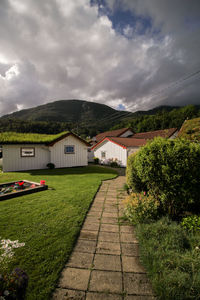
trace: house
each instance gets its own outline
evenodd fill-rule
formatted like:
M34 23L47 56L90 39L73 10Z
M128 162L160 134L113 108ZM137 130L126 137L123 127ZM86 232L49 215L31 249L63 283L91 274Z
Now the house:
M92 138L91 146L93 146L88 149L88 160L89 162L93 162L96 155L94 152L93 148L94 146L105 138L108 137L129 137L133 135L133 131L129 128L123 128L121 129L120 129L109 131L104 132L99 134Z
M132 134L134 135L131 137L142 139L150 140L156 137L160 137L172 139L177 137L178 133L178 129L176 128L172 128L168 129L160 130L145 132Z
M97 143L102 140L106 137L129 137L133 135L133 131L129 128L123 128L121 129L120 129L109 131L104 132L99 134L94 137L93 138L93 142Z
M84 166L88 165L87 152L89 144L85 141L76 135L70 132L64 132L56 135L36 134L31 134L15 133L12 132L8 133L0 133L0 143L3 149L3 172L16 171L38 169L43 169L47 168L47 164L52 162L55 166L55 168L60 168L80 166Z
M146 145L147 141L159 136L166 138L175 138L178 132L176 128L172 128L170 129L160 130L148 132L141 133L131 134L126 137L118 136L117 137L113 136L105 136L105 133L102 133L103 139L98 142L91 147L92 151L94 152L94 156L98 158L102 164L107 164L111 161L116 161L121 167L126 167L127 163L127 159L130 154L137 151L140 147ZM130 129L125 133L130 133L131 131Z

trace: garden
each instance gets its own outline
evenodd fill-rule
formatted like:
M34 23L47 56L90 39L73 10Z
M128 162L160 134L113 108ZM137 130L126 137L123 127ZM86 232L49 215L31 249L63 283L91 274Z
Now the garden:
M68 259L78 236L86 214L103 179L104 180L113 178L118 174L111 169L95 166L87 166L89 167L45 170L39 170L24 172L0 173L0 183L20 181L22 178L33 182L39 182L44 179L48 186L48 190L40 192L6 200L0 202L0 299L25 299L31 300L40 299L50 299L52 293L56 286L60 273Z
M182 300L191 299L200 299L200 144L181 139L169 140L160 138L156 138L143 147L136 153L129 156L126 174L127 178L127 189L129 194L125 202L125 214L131 223L135 225L140 247L141 260L151 281L155 293L158 299Z

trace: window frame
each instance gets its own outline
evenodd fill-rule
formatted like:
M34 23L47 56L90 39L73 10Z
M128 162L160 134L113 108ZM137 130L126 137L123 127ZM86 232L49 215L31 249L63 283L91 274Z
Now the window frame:
M35 147L21 147L20 150L20 155L22 158L26 158L31 157L29 158L35 157ZM24 149L26 152L28 149L33 151L33 154L31 155L24 155L23 153Z
M75 154L75 145L64 145L64 154ZM68 147L73 147L73 152L69 151L71 152L68 151L67 153L66 148Z
M106 151L101 151L101 159L106 159ZM102 156L102 154L103 154L103 155Z

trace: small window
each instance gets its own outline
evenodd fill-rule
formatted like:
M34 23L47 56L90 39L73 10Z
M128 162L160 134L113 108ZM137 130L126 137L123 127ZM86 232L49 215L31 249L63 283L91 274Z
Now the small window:
M25 148L21 148L21 157L34 157L35 155L35 148L23 147Z
M73 154L74 152L74 145L66 145L68 146L64 146L64 153L67 154Z
M104 159L106 158L106 153L107 152L103 151L101 153L101 158Z

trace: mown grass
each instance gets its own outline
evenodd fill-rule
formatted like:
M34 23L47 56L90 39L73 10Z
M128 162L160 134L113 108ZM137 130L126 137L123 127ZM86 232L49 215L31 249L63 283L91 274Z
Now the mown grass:
M51 189L41 192L7 200L0 202L0 235L2 239L18 240L20 242L25 242L25 246L16 250L15 260L10 267L10 269L17 266L23 269L29 275L29 282L26 299L30 300L49 299L51 294L54 289L60 273L69 257L78 235L85 216L96 192L102 180L105 180L116 176L116 172L110 169L91 166L90 167L46 170L39 170L35 171L0 174L0 182L6 182L26 179L38 182L43 178Z
M151 280L153 288L157 296L157 299L176 300L200 299L200 234L198 233L193 234L185 232L180 225L175 222L170 221L166 218L163 218L157 222L146 224L139 224L136 228L139 241L141 259L144 266L145 266Z

